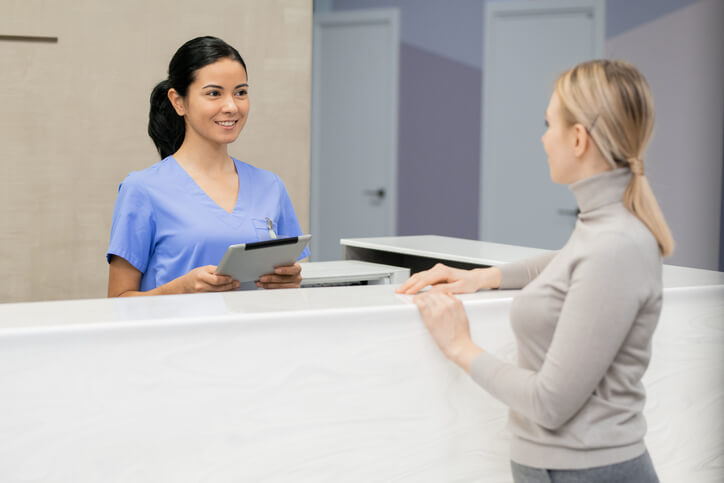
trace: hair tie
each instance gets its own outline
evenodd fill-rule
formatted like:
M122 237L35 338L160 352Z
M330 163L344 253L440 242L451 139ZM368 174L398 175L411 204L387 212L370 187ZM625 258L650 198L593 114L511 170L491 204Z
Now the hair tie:
M630 169L633 175L638 176L644 176L644 172L643 161L638 158L629 158L628 162Z

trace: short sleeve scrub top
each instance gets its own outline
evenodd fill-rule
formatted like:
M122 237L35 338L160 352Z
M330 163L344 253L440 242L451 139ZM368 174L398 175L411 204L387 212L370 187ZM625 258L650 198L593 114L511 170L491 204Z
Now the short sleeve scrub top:
M233 159L239 179L239 189L236 204L231 214L223 209L202 190L173 157L169 156L158 163L144 170L130 173L120 186L114 210L107 258L110 264L111 255L122 257L142 273L140 291L147 291L179 277L200 266L218 264L229 245L271 239L267 218L273 223L273 231L280 237L302 235L294 209L282 181L273 173ZM309 256L309 249L305 248L299 259Z

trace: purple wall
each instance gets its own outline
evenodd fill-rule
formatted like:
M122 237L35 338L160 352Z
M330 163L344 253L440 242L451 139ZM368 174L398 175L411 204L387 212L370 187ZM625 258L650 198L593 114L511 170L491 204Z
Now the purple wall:
M484 2L479 0L333 0L333 10L348 10L382 8L398 8L400 12L400 26L401 42L480 69L482 62L482 35Z
M332 0L332 10L346 10L396 7L400 9L401 26L398 146L398 194L397 235L434 234L474 239L478 238L482 76L483 2L479 0L457 0L453 2L438 0Z
M437 234L467 238L478 238L478 197L480 157L481 74L480 70L402 42L400 53L400 78L398 202L398 235Z
M606 37L612 37L662 16L693 3L699 0L606 0Z

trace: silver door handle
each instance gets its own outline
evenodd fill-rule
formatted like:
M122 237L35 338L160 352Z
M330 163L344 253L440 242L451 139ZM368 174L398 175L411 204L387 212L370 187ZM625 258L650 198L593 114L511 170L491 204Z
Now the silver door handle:
M368 196L372 196L376 197L380 200L384 199L386 195L386 192L384 188L380 188L376 189L369 189L363 190L363 194Z
M580 209L564 209L560 208L562 209L557 209L557 213L560 215L571 216L577 217L580 213Z

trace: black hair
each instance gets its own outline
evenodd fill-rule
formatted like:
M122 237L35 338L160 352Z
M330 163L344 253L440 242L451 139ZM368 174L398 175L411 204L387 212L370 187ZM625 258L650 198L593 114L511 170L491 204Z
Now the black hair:
M168 79L157 84L151 93L148 129L148 133L155 145L162 159L172 154L178 150L183 142L185 134L185 123L183 117L177 114L168 97L168 92L172 87L182 97L186 96L190 85L195 79L197 71L203 67L225 58L240 62L246 73L246 64L237 50L219 38L207 36L192 39L183 44L176 52L169 63L168 74Z

